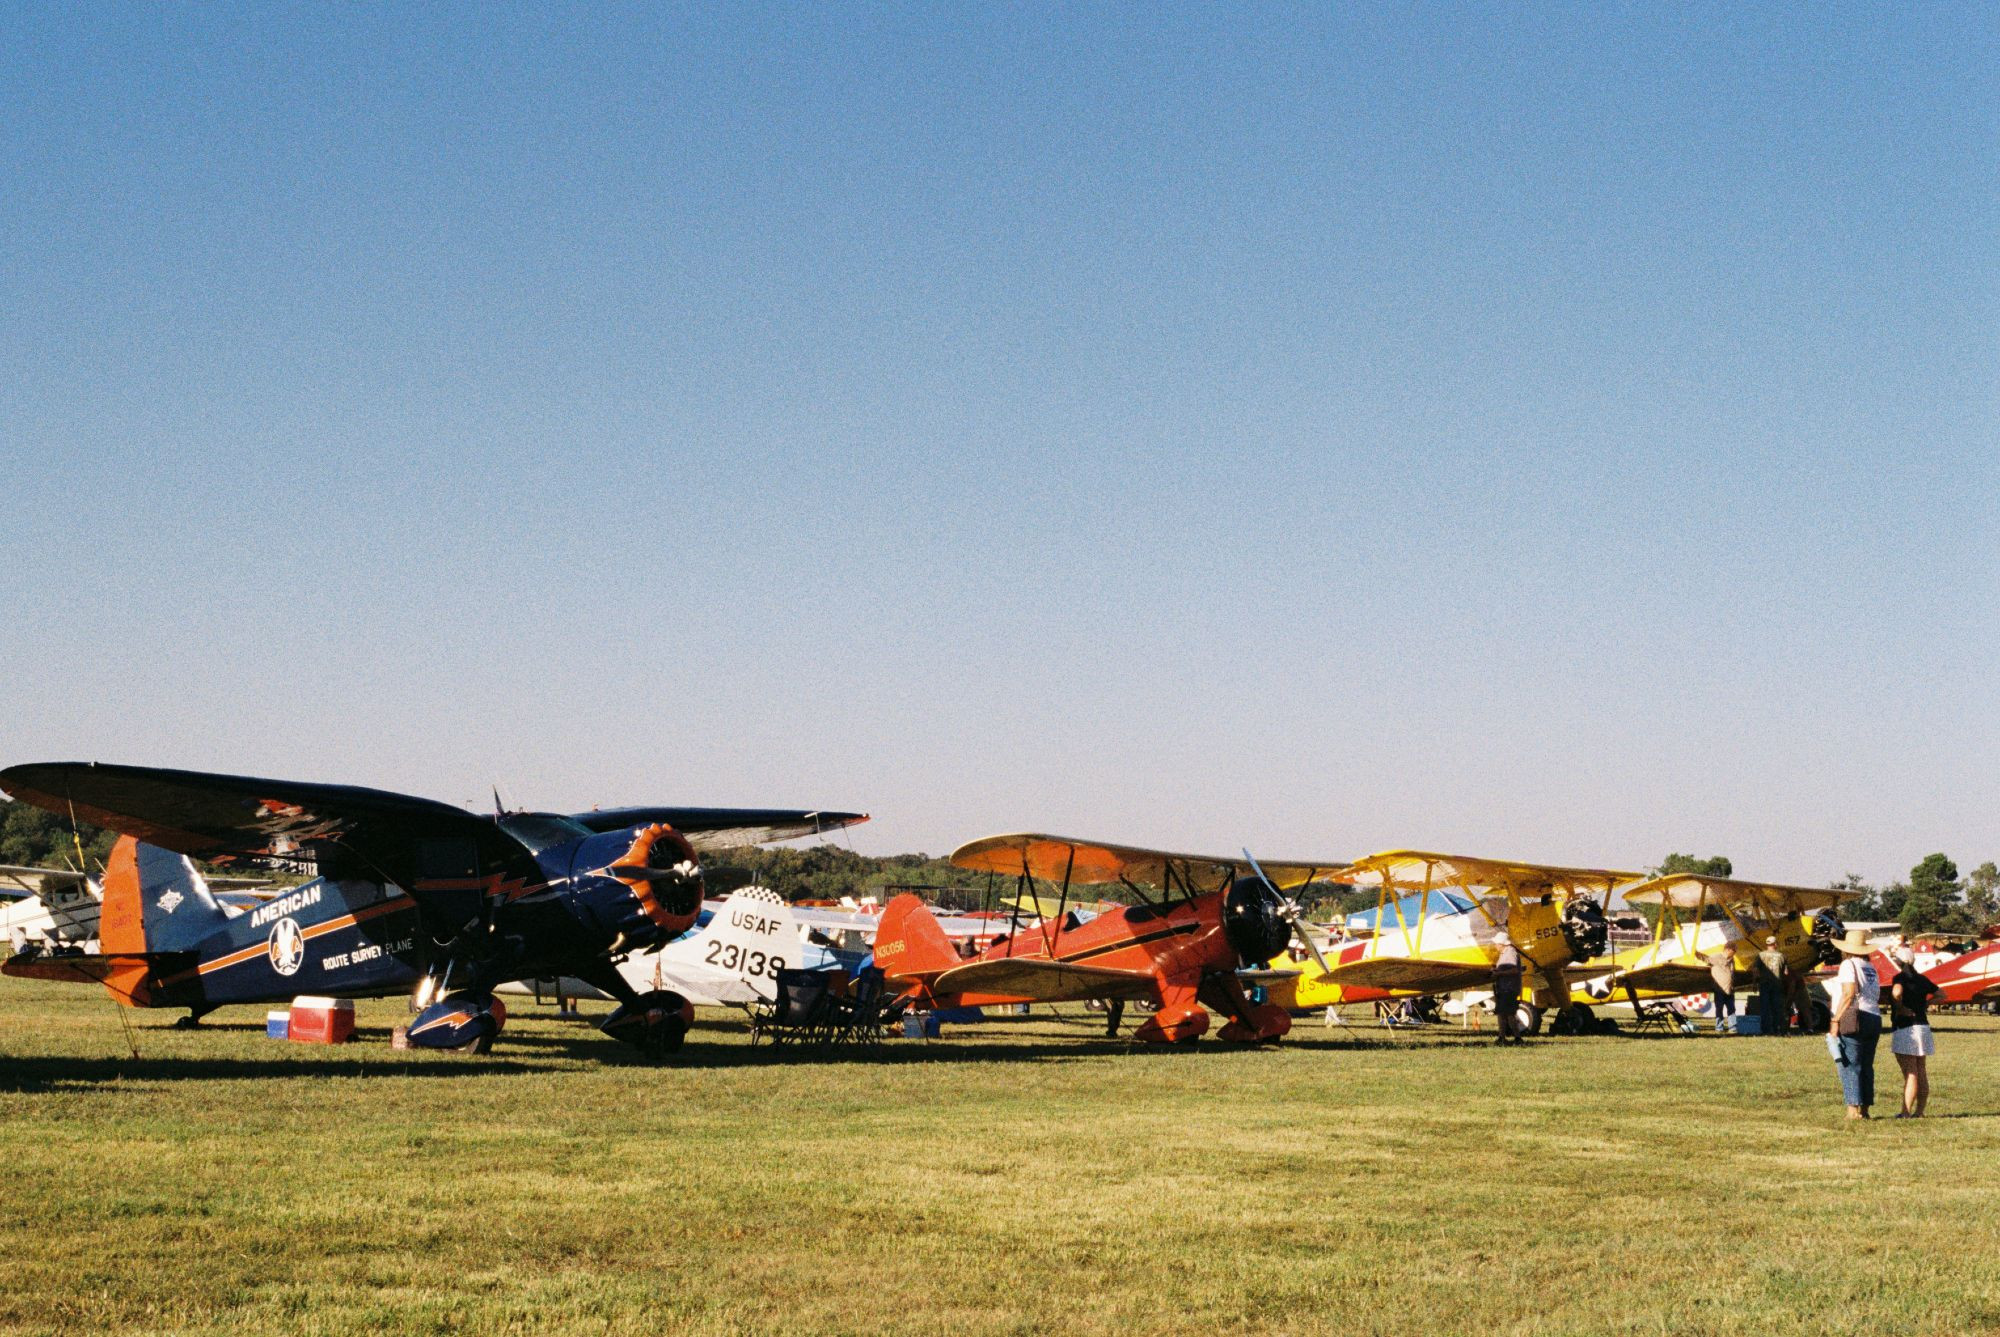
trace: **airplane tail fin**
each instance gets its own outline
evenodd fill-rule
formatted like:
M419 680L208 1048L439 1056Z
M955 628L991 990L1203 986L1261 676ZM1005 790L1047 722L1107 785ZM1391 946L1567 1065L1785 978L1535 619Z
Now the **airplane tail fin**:
M107 955L150 955L192 950L229 916L210 893L205 882L188 857L124 836L114 844L103 878L99 934L100 950Z
M874 964L891 980L905 980L936 974L959 963L960 959L948 936L927 905L914 894L904 893L893 898L881 913L874 945Z
M693 1001L744 1005L754 1000L775 998L777 971L801 964L802 952L797 926L785 899L767 888L752 884L735 891L718 907L707 927L662 949L655 957L661 965L653 987L680 987L666 980L674 965L694 965L705 968ZM729 978L718 980L710 971Z
M184 856L123 836L114 844L103 876L97 934L100 953L89 957L69 956L8 960L6 973L36 978L85 979L100 981L120 1002L141 1007L170 1004L173 991L160 985L161 973L173 964L164 958L195 951L200 942L229 918L191 862Z

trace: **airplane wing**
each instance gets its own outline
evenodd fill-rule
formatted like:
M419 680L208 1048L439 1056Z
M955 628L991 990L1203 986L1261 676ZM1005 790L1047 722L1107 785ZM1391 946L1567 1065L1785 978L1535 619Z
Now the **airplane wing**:
M1834 907L1861 894L1851 889L1799 887L1678 872L1654 878L1622 893L1626 903L1668 905L1678 910L1696 910L1705 905L1753 908L1766 914L1787 915Z
M0 865L0 898L11 899L42 897L52 890L60 888L83 888L88 886L88 875L72 870L9 865Z
M879 913L819 906L790 906L793 918L799 925L831 932L859 931L866 939L873 940L881 917ZM937 921L948 937L961 938L993 936L1004 931L1007 920L960 915L937 915Z
M1365 988L1418 993L1446 993L1463 989L1490 987L1494 973L1487 962L1464 962L1406 956L1379 956L1332 966L1326 977L1332 983Z
M949 861L958 867L1019 877L1023 874L1046 882L1095 885L1125 882L1193 892L1214 890L1253 870L1242 857L1183 854L1040 833L1014 833L975 840L954 851ZM1268 877L1280 888L1299 887L1318 878L1341 874L1347 865L1335 858L1314 861L1268 860L1257 860Z
M15 766L0 772L0 787L16 798L59 814L69 814L169 850L209 860L238 858L313 859L328 876L359 875L395 883L423 903L427 893L470 892L499 879L531 886L541 875L527 849L488 819L440 802L373 789L94 763L46 763Z
M1610 974L1608 980L1615 990L1630 986L1633 990L1682 994L1707 993L1714 987L1713 977L1707 968L1683 962L1670 961Z
M1153 974L1053 961L1045 958L1007 958L972 962L945 970L929 986L936 995L968 993L1017 997L1039 1002L1154 998L1158 992Z
M1363 888L1381 886L1412 890L1443 888L1510 890L1523 897L1546 893L1595 895L1644 878L1642 872L1549 865L1403 849L1375 853L1351 865L1340 880Z
M665 823L683 835L699 854L768 843L825 833L869 821L869 814L813 810L670 807L632 807L570 814L570 818L597 832L623 829L638 824Z

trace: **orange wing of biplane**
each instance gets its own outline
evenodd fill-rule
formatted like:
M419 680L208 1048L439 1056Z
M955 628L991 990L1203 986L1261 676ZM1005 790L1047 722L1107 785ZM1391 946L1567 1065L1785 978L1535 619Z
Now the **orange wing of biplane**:
M1016 833L983 838L962 846L950 856L950 862L962 868L1011 876L1025 876L1055 884L1098 885L1126 882L1153 887L1206 891L1224 887L1236 876L1251 872L1248 862L1240 858L1186 854L1037 833ZM1258 864L1279 889L1300 887L1318 878L1339 874L1347 867L1343 861L1260 860Z

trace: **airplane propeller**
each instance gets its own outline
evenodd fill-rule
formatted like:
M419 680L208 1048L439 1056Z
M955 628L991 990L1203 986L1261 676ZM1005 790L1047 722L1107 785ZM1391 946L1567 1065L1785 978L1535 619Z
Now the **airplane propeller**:
M1316 942L1302 924L1303 916L1296 902L1282 893L1261 867L1246 846L1242 852L1252 869L1276 899L1279 913L1291 927L1294 933L1303 943L1323 974L1330 974L1330 967Z

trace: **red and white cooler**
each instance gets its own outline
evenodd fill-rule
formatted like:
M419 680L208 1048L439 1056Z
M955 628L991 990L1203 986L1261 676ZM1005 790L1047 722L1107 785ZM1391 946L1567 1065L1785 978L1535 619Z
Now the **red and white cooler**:
M289 1014L288 1039L302 1043L335 1044L352 1040L354 1029L354 1008L352 1000L301 995L292 1001Z

